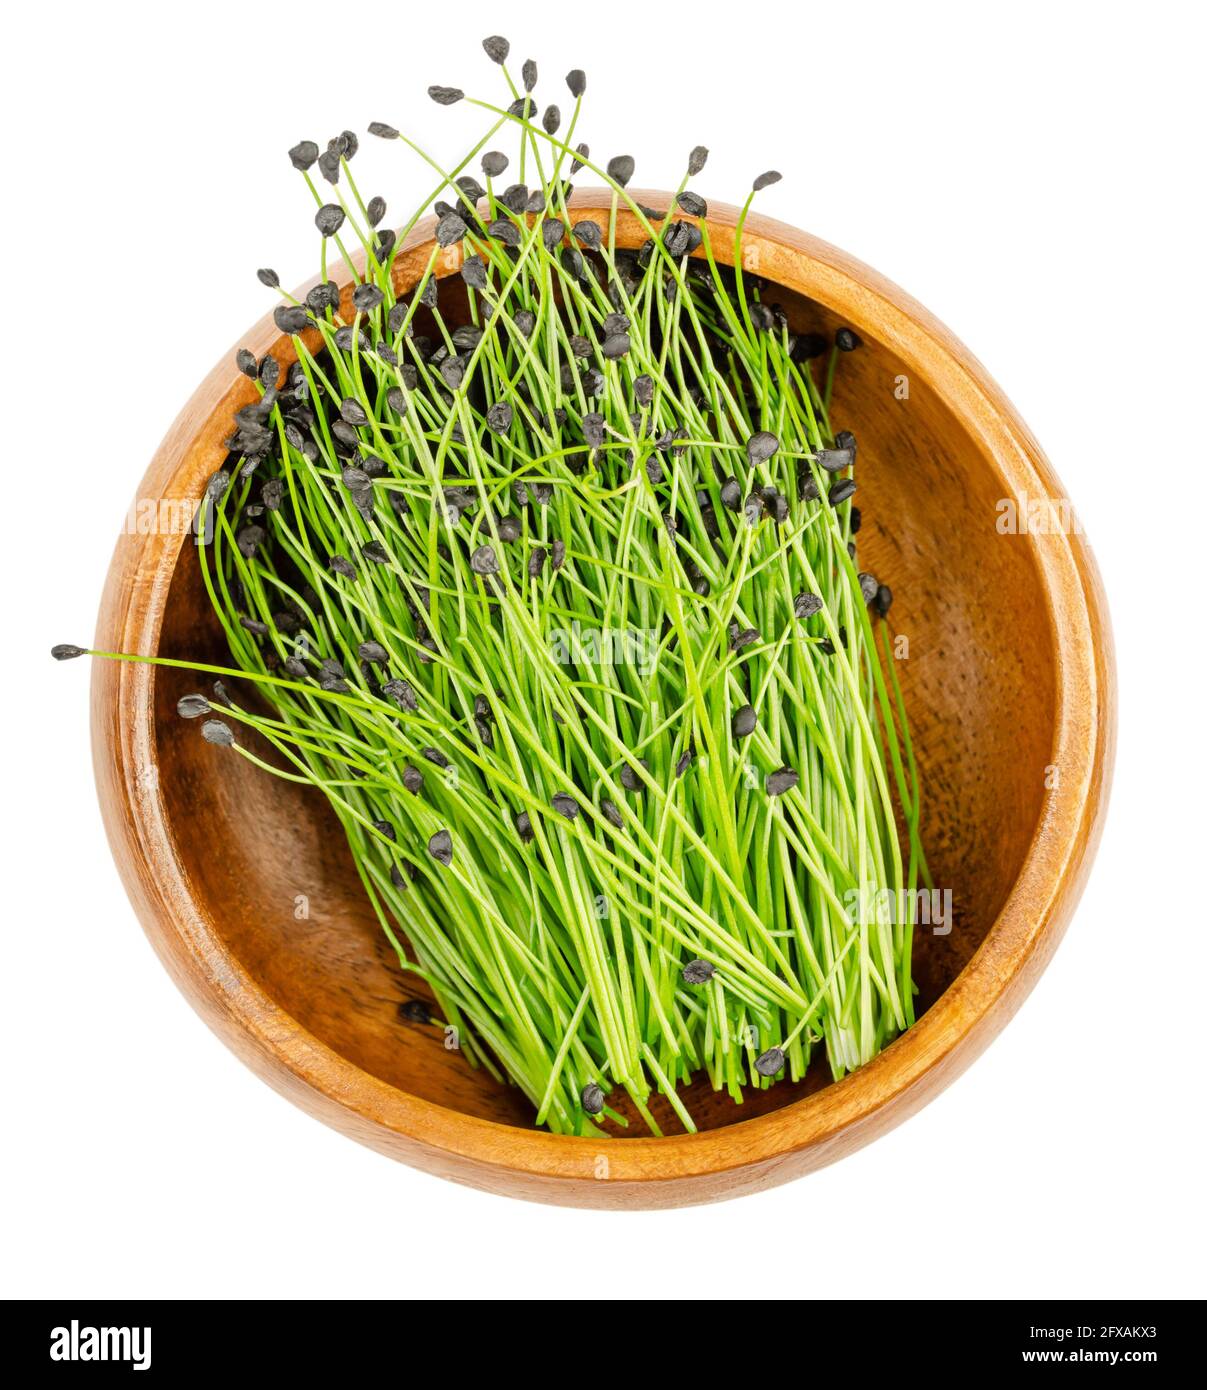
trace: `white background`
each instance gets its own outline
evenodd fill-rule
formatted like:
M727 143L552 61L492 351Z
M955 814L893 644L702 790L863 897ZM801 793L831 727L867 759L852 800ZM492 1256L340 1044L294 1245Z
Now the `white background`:
M5 562L3 1052L3 1289L13 1296L801 1297L1202 1296L1204 1008L1203 893L1203 388L1202 43L1190 4L776 4L716 8L711 28L674 7L494 7L207 4L19 5L6 17L4 266ZM477 42L499 28L542 65L538 97L563 100L560 74L577 65L590 74L584 134L601 152L635 151L639 182L668 185L697 141L714 151L699 191L734 202L765 166L786 174L761 206L852 251L918 296L979 355L1028 419L1074 498L1105 575L1118 640L1122 729L1112 811L1093 878L1062 949L1019 1016L974 1068L914 1120L838 1166L773 1192L720 1206L658 1214L579 1212L522 1204L455 1187L396 1165L311 1121L247 1072L189 1011L144 941L109 859L90 776L86 663L57 667L46 654L53 641L88 642L116 528L161 434L205 371L272 302L253 270L269 263L291 284L313 272L312 208L284 153L293 143L386 119L449 154L477 125L468 109L439 110L422 95L431 81L488 89L496 76ZM357 164L363 190L385 193L395 216L426 185L396 149L368 140ZM720 30L727 14L750 18L749 31Z

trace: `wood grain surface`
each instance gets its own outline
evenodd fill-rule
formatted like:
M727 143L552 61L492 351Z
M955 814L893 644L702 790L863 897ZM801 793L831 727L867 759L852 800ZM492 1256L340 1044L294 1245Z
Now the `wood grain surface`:
M801 1086L777 1085L740 1106L698 1084L687 1098L702 1133L606 1140L559 1137L535 1130L528 1101L444 1049L438 1029L405 1021L399 1007L419 991L401 972L365 900L337 823L319 793L280 782L209 745L173 709L198 678L152 667L95 662L92 693L94 763L104 819L122 877L147 934L181 990L219 1036L269 1083L314 1115L364 1144L443 1177L513 1196L583 1206L641 1209L711 1201L765 1188L834 1161L908 1117L967 1067L1017 1009L1058 945L1097 847L1116 737L1113 654L1105 603L1091 554L1081 534L1000 534L1001 499L1066 499L1036 441L978 362L923 308L867 267L806 233L752 216L743 236L743 266L771 283L795 329L856 328L864 345L841 360L831 418L859 438L860 563L894 588L893 630L909 639L908 658L899 662L922 774L924 839L937 886L951 889L954 918L949 934L917 933L914 965L924 1011L916 1026L861 1071L830 1085L821 1060ZM224 662L227 656L203 591L192 536L179 529L120 536L101 603L97 648ZM191 504L223 460L231 415L256 394L230 353L199 387L167 435L136 496ZM413 285L433 246L427 222L395 259L398 289ZM239 341L258 355L271 350L287 368L294 354L267 317ZM715 253L732 263L735 209L711 203L709 222ZM586 190L573 199L581 215L608 210L608 195ZM637 246L645 233L622 213L617 243ZM462 254L457 246L441 253L441 275L455 274ZM669 195L640 190L638 201L665 207ZM668 1106L654 1112L676 1131Z

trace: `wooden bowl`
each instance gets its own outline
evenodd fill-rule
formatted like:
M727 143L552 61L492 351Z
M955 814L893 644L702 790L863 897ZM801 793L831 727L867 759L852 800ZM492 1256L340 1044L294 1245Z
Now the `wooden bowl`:
M279 781L207 745L173 707L198 678L148 666L95 662L92 699L94 758L102 808L117 863L145 930L178 985L215 1032L271 1085L341 1132L408 1164L495 1192L566 1205L647 1208L706 1202L766 1188L838 1159L912 1114L967 1067L1017 1009L1052 955L1078 898L1098 839L1114 752L1113 653L1104 599L1089 548L1073 527L1035 527L1036 508L1050 499L1067 522L1065 494L1036 442L986 371L929 313L873 271L815 237L755 216L744 230L744 267L773 283L795 329L855 328L864 344L840 362L833 419L858 434L862 563L894 588L893 627L909 640L900 664L923 780L923 836L937 884L952 891L953 921L947 934L919 931L914 956L922 1013L917 1025L859 1072L827 1085L821 1060L801 1087L779 1084L739 1105L703 1089L688 1100L702 1132L606 1141L555 1136L535 1129L526 1099L443 1050L438 1030L405 1021L399 1009L416 987L402 976L365 900L337 824L320 795ZM183 527L133 525L118 541L99 614L97 648L222 662L224 649L201 586L194 544ZM229 355L202 383L173 426L143 480L137 497L165 503L158 517L187 516L223 457L232 413L254 396ZM413 286L434 245L428 222L396 258L398 288ZM713 204L709 221L718 255L732 262L735 210ZM294 356L268 317L240 341L255 352ZM621 215L618 242L637 246L644 236L632 217ZM583 216L610 206L597 191L575 196ZM1003 533L1011 500L1031 523ZM441 275L457 271L461 249L442 252ZM664 207L668 195L642 191L639 200Z

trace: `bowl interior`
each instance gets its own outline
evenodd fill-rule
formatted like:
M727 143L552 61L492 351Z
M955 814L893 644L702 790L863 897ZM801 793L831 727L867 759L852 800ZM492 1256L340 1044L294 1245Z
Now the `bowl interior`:
M936 885L951 893L951 916L938 930L920 926L915 937L914 966L919 1012L933 1004L968 961L993 923L1018 874L1040 817L1055 720L1055 668L1049 607L1030 546L997 535L995 504L1004 489L991 460L958 418L866 326L854 320L864 345L840 361L831 418L857 434L861 564L894 589L890 627L900 643L897 667L905 694L922 785L922 834ZM336 820L319 793L277 780L205 743L173 707L180 695L198 687L196 676L161 668L155 681L157 750L162 794L182 869L227 947L277 1005L333 1051L395 1088L451 1109L519 1127L532 1127L532 1110L519 1090L500 1085L443 1047L439 1028L406 1021L399 1009L425 991L415 975L403 973L368 904ZM160 655L222 662L228 658L206 598L194 546L186 542L174 573L160 641ZM699 1082L687 1103L700 1128L721 1128L791 1102L829 1083L821 1056L804 1082L752 1093L741 1107ZM777 296L796 330L832 332L839 324L825 307L785 290ZM654 1105L668 1133L680 1130L668 1106Z

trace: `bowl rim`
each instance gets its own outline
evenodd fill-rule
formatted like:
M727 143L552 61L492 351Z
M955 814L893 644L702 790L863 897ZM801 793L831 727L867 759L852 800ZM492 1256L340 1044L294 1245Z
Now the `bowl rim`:
M650 1207L690 1204L768 1187L833 1161L902 1121L965 1070L1017 1010L1051 957L1079 898L1101 833L1114 758L1116 708L1113 645L1102 583L1084 534L1014 536L1030 550L1045 595L1053 641L1056 716L1051 760L1061 766L1059 800L1049 792L1016 882L980 946L956 979L910 1029L859 1071L770 1113L699 1133L605 1143L487 1121L411 1095L360 1069L306 1030L266 994L221 941L205 909L192 895L156 780L144 771L155 766L154 667L127 663L93 662L93 758L103 816L117 865L146 932L178 985L214 1031L270 1084L322 1120L373 1148L454 1180L513 1195L574 1205ZM843 251L787 224L751 213L742 232L742 267L819 303L887 346L954 414L997 469L1005 497L1068 498L1036 440L986 370L935 317L891 282ZM170 585L186 536L176 533L119 536L96 625L98 650L156 652ZM140 484L137 497L197 498L216 463L232 412L255 390L234 368L232 352L206 376L169 430ZM409 288L435 248L431 216L416 226L394 259L395 284ZM717 259L732 261L739 209L710 202L708 228ZM271 349L286 366L294 354L268 314L239 341L259 355ZM612 210L609 191L577 190L570 205L583 216ZM646 234L634 214L619 213L617 244L638 245ZM438 275L456 273L463 253L458 245L437 251ZM672 193L631 189L634 200L669 207ZM351 278L343 266L330 277L350 296Z

